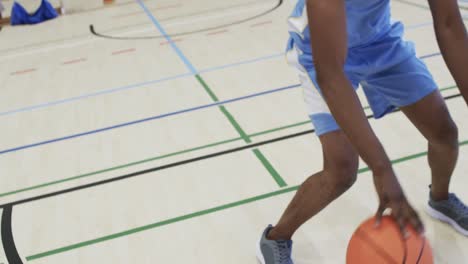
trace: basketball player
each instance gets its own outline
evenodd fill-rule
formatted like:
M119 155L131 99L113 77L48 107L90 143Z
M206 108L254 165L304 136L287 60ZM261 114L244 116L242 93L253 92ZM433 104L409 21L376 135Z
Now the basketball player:
M377 211L377 225L385 209L391 209L391 214L397 221L403 234L407 234L404 226L411 225L419 232L423 232L423 226L417 214L408 202L392 168L389 158L370 126L355 91L358 85L362 86L375 117L380 118L399 107L428 141L428 159L432 174L432 184L429 190L428 212L435 218L449 223L461 234L468 235L468 207L454 194L449 192L449 183L458 158L458 132L435 82L424 63L416 57L413 44L402 39L403 24L390 22L390 0L299 0L289 21L290 36L287 55L289 62L298 70L311 120L322 145L324 158L323 170L311 176L302 185L277 224L266 228L258 245L258 259L265 264L292 264L291 253L292 242L291 238L297 229L351 187L356 179L359 156L365 161L372 172L380 205ZM464 98L468 102L468 42L467 33L459 9L457 0L429 0L434 22L435 33L444 59ZM411 178L417 175L404 175Z

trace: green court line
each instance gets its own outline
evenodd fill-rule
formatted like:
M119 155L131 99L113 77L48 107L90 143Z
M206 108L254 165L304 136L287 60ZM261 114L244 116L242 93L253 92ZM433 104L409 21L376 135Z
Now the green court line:
M216 146L222 145L233 142L243 140L243 137L238 137L209 144L196 147L175 152L142 160L129 163L100 170L71 177L55 181L48 182L41 184L28 187L0 194L0 197L10 196L11 195L33 190L67 182L84 178L129 167L155 161L166 158L180 155L185 154L199 150L205 149ZM292 125L269 130L269 133L271 133L289 128L290 127L297 126L297 124ZM255 134L250 135L249 138L255 137L268 133L260 132Z
M218 98L210 88L204 80L204 78L203 80L199 74L195 75L196 79L198 80L205 90L209 95L213 101L218 102L219 100Z
M243 140L247 143L251 143L251 139L250 138L241 127L239 124L228 110L222 105L218 107L221 111L229 121L231 124L239 134ZM213 91L199 74L195 75L196 78L211 98L214 102L219 102L219 100L215 93Z
M220 106L219 108L228 119L232 125L240 135L241 137L245 142L246 143L251 143L252 141L248 135L246 133L240 126L239 124L234 118L231 114L224 106Z
M456 85L452 85L454 86L451 86L439 89L440 92L443 92L444 91L453 89L458 88Z
M112 167L105 169L92 172L71 177L55 181L53 181L21 189L0 194L0 197L8 196L11 195L27 191L33 190L50 186L70 181L77 180L83 178L92 176L125 168L158 160L179 155L220 145L241 140L240 136L239 138L235 138L217 142L210 144L180 151L167 154L146 159L125 164L117 166Z
M27 261L31 261L69 251L84 247L115 239L148 230L184 221L194 218L237 207L283 194L295 191L300 187L297 185L253 197L219 206L169 219L151 224L101 237L99 238L86 241L48 251L36 254L26 257ZM421 152L415 154L403 157L392 161L393 165L416 159L427 155L427 152ZM367 168L361 168L358 173L361 174L370 170ZM468 140L460 142L460 146L468 145Z
M281 187L286 187L287 185L283 178L280 175L274 168L271 164L266 158L260 151L259 149L254 149L253 151L254 153L260 161L261 161L272 176L280 188Z
M263 131L255 133L250 135L250 137L255 137L263 135L268 134L282 130L288 129L290 128L302 126L308 124L306 125L311 125L311 121L309 120L306 121L297 123L289 125L276 128Z
M233 142L242 140L242 138L238 137L209 144L192 148L171 153L160 156L153 157L146 159L125 164L105 169L92 172L71 177L55 181L48 182L41 184L28 187L0 194L0 197L8 196L24 192L47 187L75 180L117 170L137 165L159 160L162 159L179 155L185 154L199 150L221 145ZM263 131L248 135L249 138L252 138L284 130L291 128L310 124L310 121L306 121L297 123L272 129ZM439 90L442 91L453 89L458 87L456 86L445 87ZM370 107L365 107L366 110Z
M273 166L268 160L261 152L261 151L257 149L252 151L257 157L273 178L279 187L283 187L287 186L286 182L281 176L274 168ZM245 143L250 144L252 141L245 131L241 128L240 124L236 121L233 115L228 111L224 105L218 106L221 111L238 133L245 142ZM195 75L195 77L204 88L209 95L213 101L218 102L219 100L215 93L213 91L199 74Z
M173 218L163 221L117 233L99 238L71 245L53 250L38 254L26 257L27 260L30 261L61 253L83 247L95 244L125 236L167 225L205 215L250 203L260 200L266 199L275 196L296 190L297 186L294 187L284 188L277 191L257 196L243 200L231 203L197 212Z

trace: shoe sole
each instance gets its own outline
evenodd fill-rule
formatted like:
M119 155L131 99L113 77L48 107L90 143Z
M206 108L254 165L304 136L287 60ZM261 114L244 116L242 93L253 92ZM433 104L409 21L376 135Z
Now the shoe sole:
M458 232L465 236L468 236L468 230L466 230L459 225L452 219L448 217L442 213L432 208L433 207L428 206L426 209L426 212L432 217L438 220L446 223L450 225Z
M265 261L265 260L261 251L260 244L260 242L258 242L256 246L257 260L262 264L266 264Z

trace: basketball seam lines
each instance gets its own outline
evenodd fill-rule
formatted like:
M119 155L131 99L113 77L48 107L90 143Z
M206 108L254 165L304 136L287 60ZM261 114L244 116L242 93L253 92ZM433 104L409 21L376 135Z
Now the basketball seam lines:
M416 264L419 264L421 260L423 253L425 249L426 240L424 236L422 243L422 247L419 254Z
M403 257L402 264L406 264L407 258L407 245L406 240L401 233L400 231L399 233L399 237L401 242L403 246L403 255L404 253Z

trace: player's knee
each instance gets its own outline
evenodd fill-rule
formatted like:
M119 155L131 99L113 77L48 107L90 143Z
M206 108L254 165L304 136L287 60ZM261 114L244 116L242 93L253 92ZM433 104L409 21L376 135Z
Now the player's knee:
M435 132L430 140L430 143L436 145L445 145L456 146L458 143L458 130L457 126L452 119L450 119L446 122L445 122L439 126Z
M358 165L359 161L357 156L352 156L343 158L338 161L335 161L332 168L330 168L331 179L330 179L334 189L338 192L341 193L346 191L353 186L356 181L357 177Z
M356 181L357 177L357 170L348 168L349 169L343 170L341 171L334 180L334 186L336 190L340 192L344 192L348 190L353 186Z

